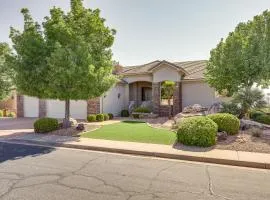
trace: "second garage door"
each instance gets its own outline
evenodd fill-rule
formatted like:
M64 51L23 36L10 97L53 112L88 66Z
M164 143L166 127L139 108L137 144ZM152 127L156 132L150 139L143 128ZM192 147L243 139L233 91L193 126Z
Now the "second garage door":
M54 100L47 100L47 115L48 117L57 118L64 118L65 112L65 105L64 101ZM79 119L86 119L87 115L87 102L82 100L78 100L80 101L71 101L70 104L70 113L72 118Z

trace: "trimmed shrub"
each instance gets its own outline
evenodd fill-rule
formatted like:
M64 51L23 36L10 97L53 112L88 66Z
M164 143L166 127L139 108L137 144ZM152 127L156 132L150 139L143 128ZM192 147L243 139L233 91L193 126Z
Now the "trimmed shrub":
M224 131L231 135L236 134L238 133L240 126L240 120L235 116L231 114L225 113L218 113L216 114L211 114L206 117L208 117L214 121L218 126L218 130L220 131Z
M102 114L97 114L96 117L96 121L100 122L104 121L104 115Z
M3 110L0 110L0 117L3 117Z
M132 114L133 118L135 119L139 119L140 118L140 114Z
M254 121L261 123L270 125L270 116L265 114L261 115L260 115L255 118Z
M109 117L110 120L114 118L114 115L112 113L108 113Z
M122 110L121 113L121 117L129 117L129 111L127 110Z
M209 118L202 116L195 116L197 117L192 117L186 118L181 121L179 125L179 128L177 134L178 141L186 145L197 146L204 147L208 147L216 144L216 136L218 128L217 124Z
M251 111L249 114L251 119L255 120L258 116L264 115L265 114L261 111L255 110Z
M134 112L146 113L150 113L151 112L149 108L145 107L136 107L138 108L134 109Z
M109 115L107 114L103 114L104 118L105 121L109 120Z
M12 117L13 119L16 115L15 112L8 112L7 115L7 117Z
M90 122L95 122L96 120L96 115L92 114L87 116L87 121Z
M228 113L234 115L238 117L241 113L241 108L242 107L238 106L238 104L230 102L228 103L223 102L222 105L222 109L221 107L220 113Z
M52 131L57 130L59 127L57 119L51 118L41 118L37 120L34 123L34 129L36 133L44 133Z

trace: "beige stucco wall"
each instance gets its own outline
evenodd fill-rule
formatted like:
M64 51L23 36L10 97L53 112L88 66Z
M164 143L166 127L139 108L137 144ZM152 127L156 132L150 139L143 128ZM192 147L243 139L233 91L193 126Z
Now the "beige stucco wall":
M168 80L172 81L176 81L177 82L181 80L181 77L179 72L175 69L171 67L167 66L162 66L158 68L158 69L153 72L153 82L160 82Z
M127 108L127 103L128 105L127 99L128 99L127 85L121 84L117 84L113 87L100 98L101 104L101 113L111 113L115 115L115 116L119 116L121 111L122 110Z
M200 81L194 82L196 81L191 81L193 82L183 82L182 85L182 104L183 108L189 105L198 104L199 104L206 107L210 107L213 103L217 101L217 100L215 97L215 91L212 87L211 89L208 84L204 82Z
M152 75L131 75L127 77L122 78L128 83L132 83L134 82L141 81L152 82L153 80L153 79Z

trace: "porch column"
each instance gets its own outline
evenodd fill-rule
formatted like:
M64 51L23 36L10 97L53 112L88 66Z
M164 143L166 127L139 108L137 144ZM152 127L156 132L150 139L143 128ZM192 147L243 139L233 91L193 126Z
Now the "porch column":
M159 81L158 83L154 83L153 81L152 86L152 97L153 107L153 111L155 114L159 114L160 108L160 85Z
M173 96L173 115L175 115L181 112L182 110L182 83L180 82L175 82L175 88Z
M19 94L16 94L17 102L17 117L24 117L24 96Z
M87 102L87 115L92 114L99 114L100 112L100 97L96 97L98 98L89 99Z

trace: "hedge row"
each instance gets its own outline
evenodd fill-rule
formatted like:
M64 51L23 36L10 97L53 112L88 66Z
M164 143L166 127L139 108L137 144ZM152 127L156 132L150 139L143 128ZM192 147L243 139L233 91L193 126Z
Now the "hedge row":
M92 114L87 116L87 121L90 122L94 122L98 121L96 122L106 121L112 119L114 118L112 117L114 117L112 113L107 113L109 114Z

